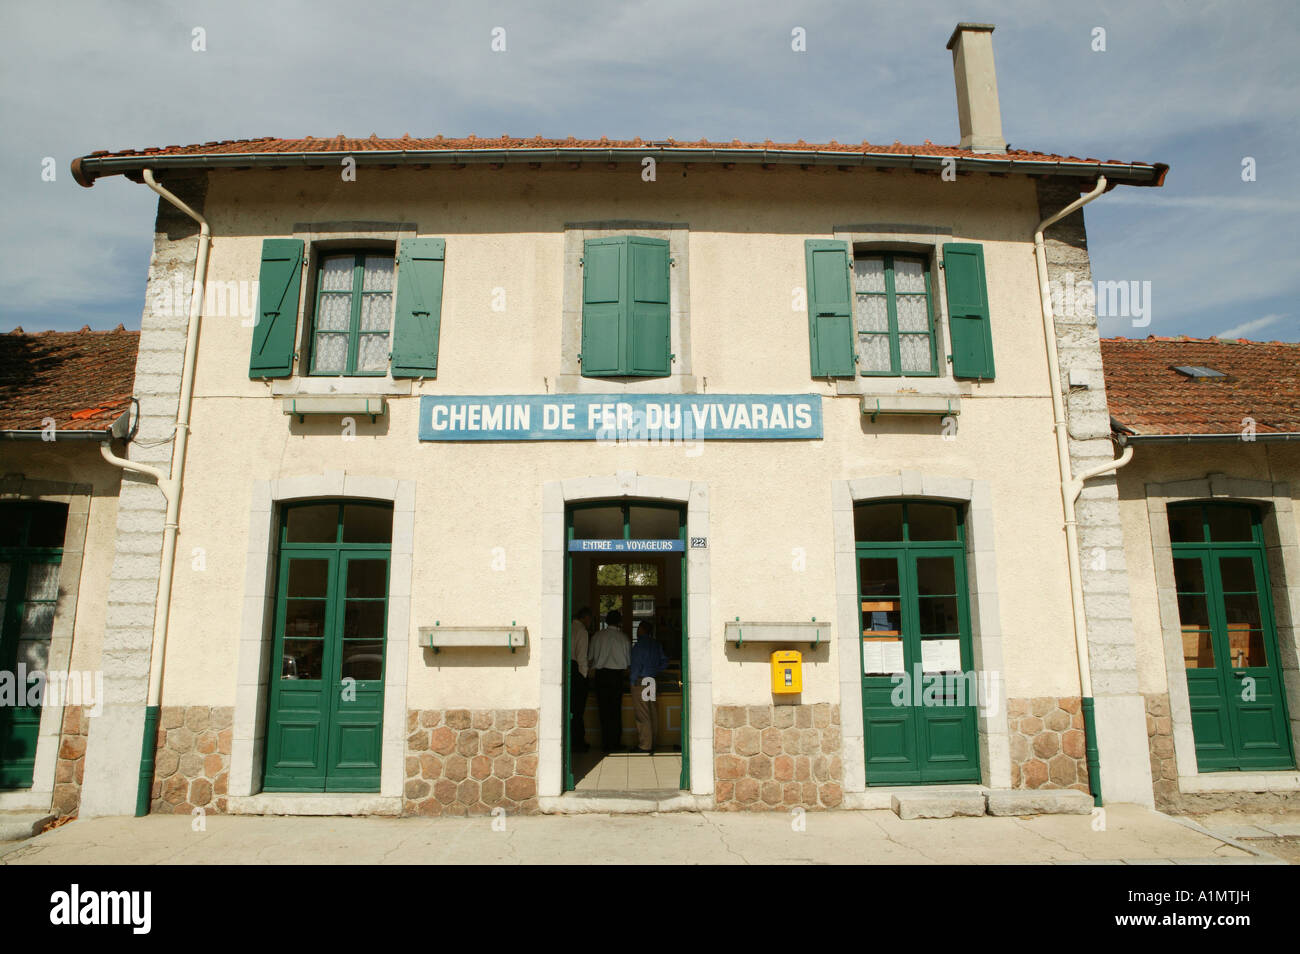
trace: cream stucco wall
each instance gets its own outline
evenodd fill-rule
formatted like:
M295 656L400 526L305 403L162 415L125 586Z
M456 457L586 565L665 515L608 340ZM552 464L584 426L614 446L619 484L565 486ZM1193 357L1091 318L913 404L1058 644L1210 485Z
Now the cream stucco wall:
M661 165L656 183L641 182L638 168L360 171L357 182L343 183L335 172L213 174L205 208L213 233L209 281L256 281L263 237L290 236L299 222L414 222L420 234L448 240L438 376L389 401L389 413L375 424L359 416L354 440L345 440L337 418L289 418L264 383L247 378L251 329L237 316L205 317L200 347L163 698L164 705L233 705L250 491L253 481L337 471L417 481L408 706L534 707L541 693L538 652L448 651L436 657L417 647L416 626L523 624L538 633L542 608L542 483L623 470L708 483L710 499L712 679L714 703L769 703L766 652L723 646L723 622L733 618L796 620L835 618L831 481L910 470L986 480L992 487L1007 696L1079 694L1044 348L1030 235L1038 213L1033 183L1015 178L963 177L954 183L907 172L690 169ZM418 394L545 393L559 375L565 224L614 219L689 224L692 372L709 393L801 392L823 394L825 439L811 442L708 442L692 447L608 447L587 443L423 444L417 440ZM935 418L868 421L854 399L809 378L807 311L792 308L793 289L804 286L804 239L830 236L836 227L888 223L952 229L952 240L984 243L998 375L992 383L964 385L958 433L946 441ZM838 701L837 655L824 649L806 654L804 702ZM491 569L495 547L505 550L505 570ZM506 291L506 310L491 309L496 288ZM804 548L807 568L795 571L793 548ZM204 570L193 568L194 548L202 548Z

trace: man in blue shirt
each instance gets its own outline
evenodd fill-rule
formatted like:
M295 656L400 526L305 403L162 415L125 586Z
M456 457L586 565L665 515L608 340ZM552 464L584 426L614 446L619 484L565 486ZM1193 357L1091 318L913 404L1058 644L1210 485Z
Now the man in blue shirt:
M646 620L640 624L636 631L637 639L630 652L629 671L633 709L639 750L648 753L653 752L653 741L654 727L657 722L657 686L654 679L669 663L669 659L657 639L652 621ZM642 681L648 677L650 681L643 686Z

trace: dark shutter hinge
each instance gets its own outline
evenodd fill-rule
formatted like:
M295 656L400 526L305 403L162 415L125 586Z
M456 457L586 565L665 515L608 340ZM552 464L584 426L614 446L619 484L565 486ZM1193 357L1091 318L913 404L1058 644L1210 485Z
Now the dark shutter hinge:
M583 267L585 263L585 259L584 257L580 257L579 262L579 267Z

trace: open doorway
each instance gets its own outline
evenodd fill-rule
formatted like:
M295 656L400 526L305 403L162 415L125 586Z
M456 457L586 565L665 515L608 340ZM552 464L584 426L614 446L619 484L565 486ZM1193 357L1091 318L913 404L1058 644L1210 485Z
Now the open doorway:
M679 790L688 787L688 708L685 688L689 683L685 646L686 597L685 512L679 505L633 501L623 503L603 502L572 505L567 514L565 665L564 670L564 782L566 791L619 793ZM603 627L615 628L625 635L634 673L641 659L652 655L648 645L636 646L651 633L662 650L662 665L649 685L642 680L633 688L628 670L622 669L617 690L612 689L614 677L589 666L585 680L573 664L575 643L574 621L584 608L589 610L589 651ZM603 726L598 684L604 679L608 724ZM612 719L614 694L618 695L617 722ZM574 707L583 714L581 720L573 720ZM593 662L610 663L607 653ZM602 637L607 646L614 639Z

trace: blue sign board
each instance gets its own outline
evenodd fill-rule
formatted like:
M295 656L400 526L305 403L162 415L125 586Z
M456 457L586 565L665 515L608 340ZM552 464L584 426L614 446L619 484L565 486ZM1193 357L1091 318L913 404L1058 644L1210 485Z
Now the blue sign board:
M678 539L577 539L569 541L569 552L680 552L684 550L683 540Z
M419 432L420 441L578 441L682 443L700 440L769 440L820 439L822 435L821 398L814 394L641 395L573 394L557 395L421 396Z

